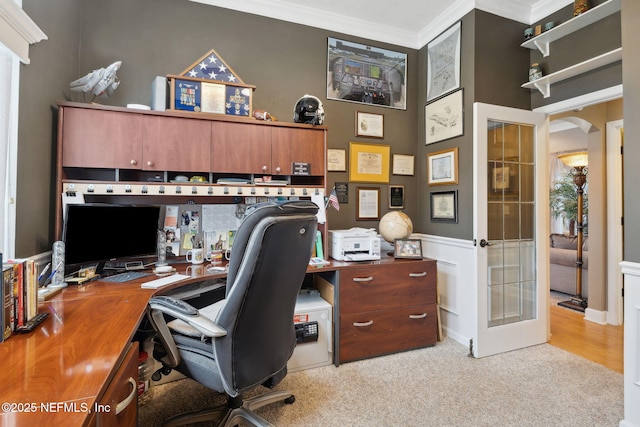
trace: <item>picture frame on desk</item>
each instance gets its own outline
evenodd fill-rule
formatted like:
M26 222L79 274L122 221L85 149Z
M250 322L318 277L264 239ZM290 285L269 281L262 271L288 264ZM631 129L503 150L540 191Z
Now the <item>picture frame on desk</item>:
M394 258L403 259L422 259L421 239L395 239L394 244Z

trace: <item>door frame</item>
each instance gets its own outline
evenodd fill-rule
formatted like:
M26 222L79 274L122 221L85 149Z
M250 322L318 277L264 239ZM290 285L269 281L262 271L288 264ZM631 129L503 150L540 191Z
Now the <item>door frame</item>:
M606 130L607 200L607 256L607 323L613 325L623 325L623 299L622 295L623 279L621 264L623 260L623 226L621 222L623 215L623 201L622 150L623 142L620 130L625 126L622 119L606 123Z

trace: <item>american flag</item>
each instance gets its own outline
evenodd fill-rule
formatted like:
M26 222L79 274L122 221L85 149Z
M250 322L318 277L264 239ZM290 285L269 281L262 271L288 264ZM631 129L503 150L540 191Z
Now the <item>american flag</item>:
M223 60L212 51L210 51L207 56L202 58L193 68L183 73L184 77L190 77L202 79L233 83L243 83L241 79L230 69L226 65Z
M332 207L338 211L340 210L339 202L338 200L336 191L334 186L329 196L328 201L331 205Z

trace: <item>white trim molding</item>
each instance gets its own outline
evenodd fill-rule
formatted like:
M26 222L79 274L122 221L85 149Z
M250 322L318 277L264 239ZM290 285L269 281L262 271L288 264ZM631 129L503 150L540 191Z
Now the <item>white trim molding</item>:
M619 425L625 427L640 426L640 406L637 404L640 400L640 331L639 327L640 323L640 263L624 261L620 264L624 279L625 293L624 304L624 418Z
M0 42L20 58L21 62L25 64L30 64L29 53L29 45L35 43L47 38L46 34L39 28L14 0L0 0Z

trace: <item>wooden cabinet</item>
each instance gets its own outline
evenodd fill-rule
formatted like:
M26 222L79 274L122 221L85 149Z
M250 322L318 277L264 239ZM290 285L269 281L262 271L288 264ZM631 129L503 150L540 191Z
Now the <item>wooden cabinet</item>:
M391 262L365 265L340 271L339 286L339 354L340 362L344 362L427 346L435 344L437 338L436 287L436 260L396 260Z
M286 129L280 128L272 128L272 151L271 155L272 165L272 173L278 175L295 175L292 164L297 163L308 163L310 166L310 174L316 176L322 176L325 170L324 145L324 132L319 130Z
M212 170L217 172L261 174L271 174L271 127L265 126L237 123L216 122L212 124Z
M95 413L96 425L100 427L133 426L137 425L137 391L138 369L138 343L134 342L130 347L123 361L102 397L98 402L96 408L94 408Z
M64 124L60 129L63 146L61 161L63 167L102 168L138 168L142 157L142 130L141 123L144 116L115 111L107 111L79 108L65 108L60 114Z
M212 124L212 143L213 151L212 170L219 172L282 175L295 175L292 164L297 163L306 163L310 165L310 175L323 177L325 169L324 130L286 128L218 122Z
M211 167L211 125L208 121L170 117L144 116L142 123L142 164L140 165L143 170L193 172L208 172Z

